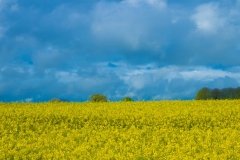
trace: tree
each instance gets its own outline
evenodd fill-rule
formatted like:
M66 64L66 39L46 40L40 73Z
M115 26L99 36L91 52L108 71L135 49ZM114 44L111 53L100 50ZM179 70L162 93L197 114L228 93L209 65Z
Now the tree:
M90 96L90 101L93 102L107 102L107 97L105 95L101 94L94 94Z
M221 99L221 91L218 89L216 88L211 91L211 95L212 99L216 100L217 99Z
M225 88L221 90L221 98L224 99L234 99L236 96L236 92L234 88Z
M48 101L51 102L70 102L68 100L64 99L54 98L52 98Z
M197 92L195 99L198 100L204 100L211 99L211 90L208 88L205 87L201 89Z
M51 102L60 102L60 99L56 98L52 98L48 101Z
M235 99L240 99L240 87L238 87L237 89L236 87L235 94Z
M128 97L126 97L121 100L124 102L129 102L133 101L132 98Z

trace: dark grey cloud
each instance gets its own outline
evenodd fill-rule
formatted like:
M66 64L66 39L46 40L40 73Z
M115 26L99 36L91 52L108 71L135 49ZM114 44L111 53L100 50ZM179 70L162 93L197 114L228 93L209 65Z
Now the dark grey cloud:
M153 61L163 65L215 65L222 63L225 65L235 65L239 60L239 43L238 38L239 32L238 6L236 2L224 7L221 4L226 2L205 2L193 1L197 4L190 12L184 3L179 3L181 7L170 6L177 2L171 1L166 1L158 0L156 1L91 1L92 6L85 10L79 6L85 6L83 2L79 3L75 1L66 2L62 1L54 2L12 2L12 6L17 4L19 8L15 11L7 11L4 20L9 26L1 40L2 52L7 52L15 56L19 48L28 55L28 59L33 58L37 50L45 50L50 47L58 49L58 52L67 52L69 58L74 57L85 57L89 61L101 61L122 60L137 64L145 64ZM40 6L49 6L50 10L46 11ZM8 9L12 7L9 3Z
M238 73L226 71L203 68L193 68L189 70L188 68L180 68L172 66L160 68L148 67L129 68L119 63L117 67L108 67L108 65L98 65L88 69L84 67L71 71L61 71L53 69L45 70L42 75L37 75L33 68L9 67L2 68L0 73L0 97L1 101L28 101L29 99L35 101L46 101L54 97L63 99L67 99L70 101L84 101L88 100L90 95L96 93L101 93L106 95L112 101L120 100L126 96L130 96L135 100L184 99L194 99L196 93L201 87L217 88L238 87L240 78Z
M216 65L220 63L227 65L235 65L239 60L239 49L237 49L239 44L238 38L239 34L238 19L235 15L239 15L238 9L237 2L227 6L221 5L221 2L214 2L200 3L197 5L190 11L186 8L182 7L174 10L166 2L166 6L157 8L153 4L139 3L143 1L134 1L134 4L129 1L124 1L120 3L99 3L94 10L94 20L92 25L93 31L101 45L104 46L104 53L114 54L114 56L119 53L124 56L125 59L131 63L147 63L147 61L154 61L161 64L198 65ZM118 52L116 53L113 48L117 48ZM156 2L165 2L163 1L153 1Z
M206 86L212 88L237 87L239 83L240 42L238 37L240 36L240 11L240 0L224 1L195 0L183 2L172 0L112 0L66 1L60 0L46 1L14 0L1 0L0 6L0 100L8 101L32 99L34 101L43 101L54 97L63 98L76 101L81 100L87 100L92 93L103 93L113 100L118 100L125 96L131 96L136 99L191 99L199 88Z

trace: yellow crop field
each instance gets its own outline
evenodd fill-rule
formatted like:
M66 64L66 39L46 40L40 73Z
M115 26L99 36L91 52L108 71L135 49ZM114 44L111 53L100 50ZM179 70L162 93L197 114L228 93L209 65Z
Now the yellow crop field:
M80 103L0 103L0 159L95 159L190 159L240 159L240 100L200 101L196 101L163 101L141 102L117 102L95 103L86 102Z

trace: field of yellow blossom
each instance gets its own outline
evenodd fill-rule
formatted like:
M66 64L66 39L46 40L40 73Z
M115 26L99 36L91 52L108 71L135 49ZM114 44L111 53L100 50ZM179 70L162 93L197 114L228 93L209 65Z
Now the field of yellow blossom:
M67 103L62 102L56 103L0 103L0 159L95 159L190 159L240 159L240 100L219 100L197 101L193 100L191 101L162 101L140 102L117 102L95 103L88 102L76 103L75 102Z

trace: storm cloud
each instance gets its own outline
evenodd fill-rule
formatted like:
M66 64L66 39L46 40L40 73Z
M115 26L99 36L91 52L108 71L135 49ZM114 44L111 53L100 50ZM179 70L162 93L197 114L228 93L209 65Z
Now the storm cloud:
M92 93L103 93L111 100L120 100L127 95L136 100L171 99L193 99L197 91L203 87L215 88L238 87L240 82L240 39L240 0L200 1L196 0L183 2L172 0L107 0L103 1L95 0L90 0L86 2L57 0L50 1L10 0L1 0L0 5L0 101L47 101L53 97L65 99L72 101L87 101Z

